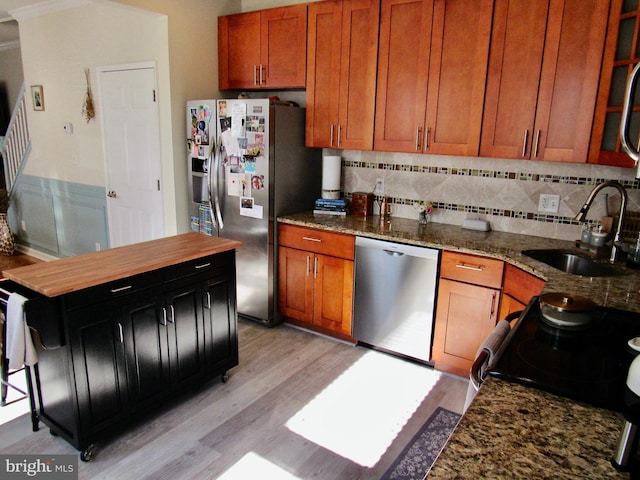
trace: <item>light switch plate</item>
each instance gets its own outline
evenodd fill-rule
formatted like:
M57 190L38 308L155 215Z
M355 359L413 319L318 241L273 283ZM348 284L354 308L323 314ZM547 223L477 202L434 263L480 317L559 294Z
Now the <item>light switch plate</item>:
M541 194L539 198L538 211L544 213L558 213L559 210L560 196L555 194Z

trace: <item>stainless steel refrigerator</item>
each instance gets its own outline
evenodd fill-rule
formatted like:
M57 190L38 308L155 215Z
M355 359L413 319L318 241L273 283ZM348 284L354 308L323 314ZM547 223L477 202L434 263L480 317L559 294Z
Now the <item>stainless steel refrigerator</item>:
M222 99L216 100L187 102L187 131L189 147L189 189L192 202L192 228L210 234L241 241L244 245L237 250L237 298L239 315L272 326L282 321L277 311L277 217L295 212L312 210L316 199L320 197L322 173L322 150L304 147L305 110L294 106L272 105L268 99Z

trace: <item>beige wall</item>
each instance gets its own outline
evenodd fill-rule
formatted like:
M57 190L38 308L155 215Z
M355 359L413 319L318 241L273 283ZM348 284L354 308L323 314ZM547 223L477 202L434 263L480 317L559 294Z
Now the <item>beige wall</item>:
M96 105L100 104L94 67L144 62L156 62L160 119L163 184L170 187L164 189L164 204L166 235L187 231L189 226L185 150L184 106L187 99L217 97L217 15L234 11L230 7L238 4L234 1L192 0L180 3L169 0L123 0L118 3L98 2L20 21L23 59L26 85L40 84L44 87L45 111L29 112L33 149L26 170L28 174L98 186L106 186L99 110L94 120L87 124L81 116L85 87L84 67L92 70L91 81ZM74 127L74 135L65 135L61 126L70 121Z

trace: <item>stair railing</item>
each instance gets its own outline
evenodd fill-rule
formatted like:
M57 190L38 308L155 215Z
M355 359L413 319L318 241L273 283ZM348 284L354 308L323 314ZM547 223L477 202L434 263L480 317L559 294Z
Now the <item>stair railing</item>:
M23 84L14 108L7 130L4 140L0 142L0 152L2 155L4 166L4 172L7 192L12 195L16 180L23 168L30 152L31 148L31 143L28 126L24 84Z

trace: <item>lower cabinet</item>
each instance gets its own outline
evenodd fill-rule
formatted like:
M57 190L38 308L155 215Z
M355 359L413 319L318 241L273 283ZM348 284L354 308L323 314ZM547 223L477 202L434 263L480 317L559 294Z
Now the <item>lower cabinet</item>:
M479 347L495 326L498 320L498 315L504 263L498 260L476 256L445 251L442 256L440 278L438 292L432 356L437 369L467 378Z
M189 262L121 282L103 285L64 296L59 300L61 328L67 332L68 344L39 353L38 383L40 417L53 433L63 437L81 451L81 459L92 459L96 439L132 420L169 398L219 375L226 382L228 369L238 365L237 322L235 287L235 251L214 256L202 261ZM60 380L64 376L70 390L61 389ZM38 330L38 319L28 319L29 324Z
M289 225L279 225L278 298L279 312L290 322L351 341L352 330L353 288L355 240L353 236L333 233Z
M523 310L529 302L532 297L539 294L545 285L545 281L529 273L510 264L506 264L503 283L503 293L500 308L499 319L504 319L511 313Z

